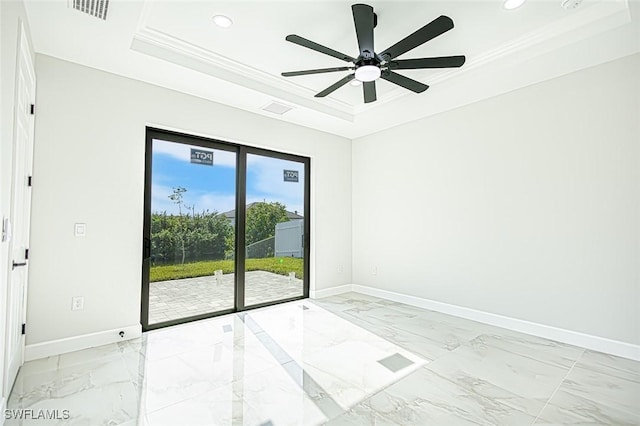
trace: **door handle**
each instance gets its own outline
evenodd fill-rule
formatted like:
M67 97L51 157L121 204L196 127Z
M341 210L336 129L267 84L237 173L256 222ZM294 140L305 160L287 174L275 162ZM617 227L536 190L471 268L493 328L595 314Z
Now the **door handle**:
M12 263L12 270L13 270L17 267L27 266L27 262L23 262L17 263L14 261Z
M150 238L146 237L144 237L143 242L143 259L147 259L151 257L151 242Z

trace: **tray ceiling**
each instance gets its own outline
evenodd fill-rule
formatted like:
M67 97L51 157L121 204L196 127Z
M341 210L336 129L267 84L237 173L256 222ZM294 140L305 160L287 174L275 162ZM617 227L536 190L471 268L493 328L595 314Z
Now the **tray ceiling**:
M364 105L361 87L346 85L325 98L313 98L315 94L349 73L343 72L284 78L280 72L346 65L342 61L284 41L287 34L296 34L352 56L357 56L357 45L350 5L354 2L338 1L111 1L107 18L103 21L74 10L66 0L27 1L26 5L37 52L166 87L268 116L352 138L361 136L639 51L638 3L619 0L584 0L578 8L566 11L558 1L529 1L517 10L505 10L500 1L368 1L378 15L375 39L376 51L381 51L442 14L451 17L456 25L452 30L403 55L403 59L464 54L468 60L462 68L454 69L398 71L403 74L431 86L425 93L416 94L382 80L377 81L378 101ZM291 111L278 115L261 109L274 101L292 107ZM223 29L213 24L212 17L218 14L229 16L233 21L231 28Z

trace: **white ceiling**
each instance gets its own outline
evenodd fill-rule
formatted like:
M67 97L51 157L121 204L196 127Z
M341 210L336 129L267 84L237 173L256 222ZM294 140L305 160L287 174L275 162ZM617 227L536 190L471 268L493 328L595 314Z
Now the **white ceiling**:
M377 81L378 101L364 105L361 87L344 86L323 99L312 96L345 76L347 72L284 78L280 72L349 65L339 60L285 41L285 35L295 34L355 57L358 51L350 5L355 1L138 1L111 0L106 22L72 9L70 0L27 0L26 5L36 52L45 54L187 93L264 115L351 138L362 136L554 77L640 51L640 0L585 0L576 9L564 10L558 0L530 0L521 8L510 11L503 9L501 0L437 1L370 1L378 16L375 38L376 51L380 52L442 14L451 17L456 25L452 30L403 55L402 59L465 54L467 61L461 69L410 70L398 72L431 86L425 93L417 94L382 80ZM281 116L260 109L273 101L292 106L292 110ZM210 19L218 13L233 18L234 24L230 29L217 28Z

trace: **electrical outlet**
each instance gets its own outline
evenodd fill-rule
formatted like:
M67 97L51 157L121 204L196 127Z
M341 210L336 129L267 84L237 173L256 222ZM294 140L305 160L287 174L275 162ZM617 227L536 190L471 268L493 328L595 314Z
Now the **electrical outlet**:
M377 275L378 271L378 270L377 266L372 266L372 270L371 268L372 275Z
M83 310L84 306L84 297L72 297L72 310Z
M85 223L75 223L74 228L74 235L77 237L86 237L86 227L87 227Z
M343 264L339 264L338 267L338 271L339 273L343 273L344 272L344 268Z

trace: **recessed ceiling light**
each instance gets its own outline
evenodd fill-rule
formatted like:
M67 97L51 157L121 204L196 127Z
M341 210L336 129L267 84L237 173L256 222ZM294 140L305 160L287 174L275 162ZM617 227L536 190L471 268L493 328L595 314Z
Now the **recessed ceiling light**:
M229 28L233 23L233 21L228 17L224 15L214 15L212 19L216 25L222 28Z
M350 84L353 86L359 86L363 83L359 80L355 79L350 82Z
M505 0L503 4L503 7L508 10L516 9L524 4L526 0Z
M516 9L524 4L526 0L505 0L503 4L503 7L508 10Z
M379 67L374 65L364 65L357 68L355 72L355 78L363 82L370 82L375 80L380 77L381 71Z

